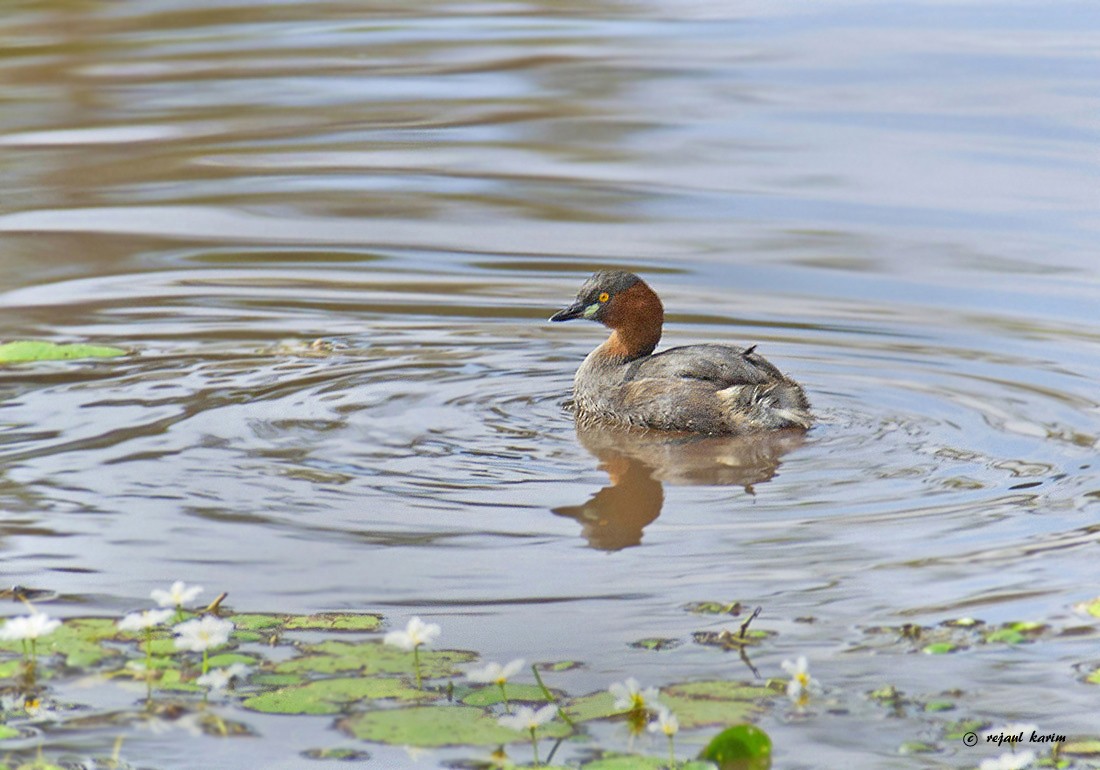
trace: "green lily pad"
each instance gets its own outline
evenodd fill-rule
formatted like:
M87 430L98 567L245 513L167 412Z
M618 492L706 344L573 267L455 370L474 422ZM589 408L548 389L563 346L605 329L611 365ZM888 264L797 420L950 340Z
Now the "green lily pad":
M926 654L936 655L943 654L948 654L956 651L960 648L956 644L949 642L938 642L924 646L921 651Z
M739 629L724 629L720 631L701 631L693 633L693 640L698 644L709 646L715 646L727 650L741 649L748 646L756 645L769 638L778 635L773 631L747 629L743 635Z
M679 639L673 638L664 638L654 637L641 639L631 643L629 646L638 649L643 649L653 651L660 651L672 649L679 647L682 643Z
M275 669L279 673L308 672L326 674L356 671L362 674L389 673L398 674L413 674L413 653L383 644L379 639L359 643L331 640L316 644L300 646L301 655L278 664ZM477 653L454 650L422 650L419 654L421 671L423 678L456 676L462 673L458 666L477 660Z
M204 688L194 683L193 679L184 679L182 672L178 669L171 668L163 671L155 684L158 689L165 690L183 692L196 692L203 691Z
M243 704L245 708L268 713L297 714L330 714L342 712L350 705L367 700L385 699L420 700L440 697L438 693L422 692L407 686L401 679L376 677L367 678L355 677L319 680L303 685L282 688L246 699Z
M701 758L715 762L722 769L727 768L741 770L767 770L771 765L772 741L765 731L751 724L740 724L727 728L712 739L700 754Z
M282 627L287 617L286 615L261 613L245 613L232 615L228 619L233 622L236 631L256 631Z
M1087 739L1067 742L1061 745L1060 753L1073 755L1091 757L1100 756L1100 739Z
M211 656L207 659L209 668L227 667L234 664L239 663L249 666L253 666L258 665L260 659L254 656L240 653L230 652Z
M505 702L499 687L494 684L477 688L466 694L455 696L463 703L468 705L485 707ZM541 688L533 684L505 684L508 702L545 703L547 700Z
M952 701L948 700L933 700L926 702L923 709L927 712L940 712L952 710L956 708L956 704Z
M262 672L251 675L250 680L254 685L264 687L283 687L302 684L306 681L305 677L295 674L281 674Z
M990 723L982 720L974 719L965 719L959 721L950 723L945 726L945 740L952 741L956 741L962 739L966 733L977 733L988 727Z
M8 725L0 724L0 740L6 740L20 736L21 734L19 730Z
M559 661L553 662L539 663L534 666L541 671L554 673L575 670L583 667L583 663L576 661Z
M741 602L737 601L725 603L710 601L691 602L683 607L685 610L696 614L729 615L738 616L745 607Z
M28 362L37 361L114 357L127 355L128 351L115 347L80 344L59 344L42 341L22 340L0 344L0 363Z
M19 658L0 662L0 679L4 679L13 678L19 675L23 669L23 660Z
M613 754L606 754L598 759L585 763L581 766L582 770L668 770L668 759L652 756ZM713 770L714 766L711 762L690 760L678 763L677 770Z
M287 617L286 630L362 631L374 631L381 627L383 616L374 614L321 613L312 615Z
M1100 596L1091 600L1074 605L1075 610L1083 614L1087 614L1096 617L1100 617Z
M73 618L65 620L57 630L37 641L37 654L41 658L54 655L63 655L67 666L75 668L84 668L92 666L109 657L121 655L119 651L102 645L102 641L115 638L119 632L113 620L102 618ZM22 652L23 642L18 640L0 641L0 650L7 650L13 652Z
M338 728L359 739L381 743L422 747L437 747L457 745L472 746L495 746L506 743L530 741L530 734L500 726L495 718L476 706L422 706L409 708L369 711L355 714L338 721ZM539 738L561 738L570 734L569 725L556 719L538 729Z
M314 748L301 752L302 756L309 759L320 760L350 761L359 762L369 760L370 754L364 751L347 748L334 748L330 749L318 748Z
M686 730L709 725L727 725L747 721L763 712L762 701L774 698L774 693L766 687L739 684L721 681L704 681L674 685L661 689L660 702L671 710L677 717L681 728Z
M669 708L677 717L681 728L686 730L709 725L719 725L743 722L763 711L760 701L775 697L774 693L766 687L751 686L722 681L704 681L674 685L661 689L658 702ZM574 721L581 722L608 718L624 714L622 710L614 707L614 698L607 690L574 699L565 706L565 710Z

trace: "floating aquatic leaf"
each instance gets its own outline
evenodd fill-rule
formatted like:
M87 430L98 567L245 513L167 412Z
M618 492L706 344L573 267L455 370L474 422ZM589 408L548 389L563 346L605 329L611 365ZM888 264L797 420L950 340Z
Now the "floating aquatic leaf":
M284 615L255 613L234 614L227 619L234 623L236 631L252 631L265 630L271 628L279 628L283 626L288 616Z
M651 638L646 638L630 643L630 647L654 651L660 651L672 649L679 647L682 643L679 639L673 638L662 638L655 637Z
M208 666L212 668L221 667L227 667L236 663L243 664L247 666L254 666L259 664L260 659L255 656L234 652L213 655L208 658Z
M659 697L659 702L670 709L678 718L681 729L685 730L708 725L717 725L743 722L763 711L761 702L776 697L776 693L769 688L723 681L705 681L680 684L662 688ZM574 721L581 722L608 718L622 714L624 710L614 707L614 698L608 691L602 691L568 701L565 710Z
M946 724L945 726L945 739L951 741L960 740L968 733L977 733L988 727L990 723L986 721L975 719L966 719Z
M1095 757L1100 756L1100 739L1094 738L1089 739L1077 740L1067 742L1061 745L1059 754L1088 757Z
M926 702L923 709L927 712L940 712L952 710L956 708L956 704L952 701L946 700L933 700Z
M103 641L116 638L119 633L114 621L106 618L73 618L67 620L53 633L38 640L37 647L39 656L63 655L67 666L75 668L84 668L92 666L109 657L121 655L120 651L103 645ZM22 642L18 640L0 641L0 649L15 652L22 652Z
M280 673L311 672L325 674L355 671L364 674L384 673L407 674L413 671L413 654L384 644L378 639L359 643L331 640L317 644L301 646L302 655L279 664L275 670ZM459 666L477 659L476 653L456 650L421 650L419 654L422 674L427 679L448 676L455 676L462 673Z
M770 737L762 729L750 724L739 724L725 729L712 739L700 754L700 758L712 761L722 770L767 770L771 765L772 743Z
M743 635L740 629L724 629L720 631L702 631L693 633L693 638L696 643L707 646L714 646L728 650L739 649L760 643L765 639L778 635L773 631L747 629Z
M20 736L21 734L19 730L8 725L0 724L0 740L6 740Z
M127 355L128 351L115 347L78 344L60 344L43 341L22 340L0 344L0 363L6 363L112 357Z
M744 608L743 604L738 601L725 603L709 601L701 601L687 604L683 609L696 614L729 615L736 616L740 614Z
M296 616L287 617L286 630L362 631L374 631L382 626L382 616L374 614L319 613L314 615Z
M387 744L426 747L437 747L455 745L482 746L494 746L506 743L530 741L528 733L513 730L500 726L495 717L476 707L466 706L423 706L410 708L375 710L355 714L338 721L339 728L359 739ZM570 727L563 721L557 719L539 728L539 737L558 738L568 736Z
M243 702L244 708L269 713L296 714L333 714L346 710L349 705L378 699L421 700L442 697L438 694L420 691L406 685L403 680L391 677L354 677L319 680L302 685L283 688L249 698Z
M364 751L347 748L335 748L331 749L317 748L313 748L301 752L302 756L309 759L320 760L330 760L354 762L362 762L370 759L370 754Z
M951 653L960 649L958 645L950 642L936 642L938 643L929 644L922 648L922 652L934 655Z
M1098 597L1088 601L1079 603L1074 605L1073 608L1077 612L1095 617L1100 617L1100 597Z
M573 670L581 668L584 665L578 661L560 661L556 662L539 663L535 666L538 670L548 672L561 672Z
M486 707L504 702L500 688L494 684L464 692L456 693L456 698L466 705ZM508 702L519 702L542 703L546 702L546 698L541 688L534 684L516 684L508 683L506 687ZM556 697L560 697L562 693L552 690Z
M652 757L633 754L628 755L608 753L595 760L585 763L581 766L582 770L665 770L669 767L667 758ZM711 762L690 760L677 764L677 770L713 770L714 766Z

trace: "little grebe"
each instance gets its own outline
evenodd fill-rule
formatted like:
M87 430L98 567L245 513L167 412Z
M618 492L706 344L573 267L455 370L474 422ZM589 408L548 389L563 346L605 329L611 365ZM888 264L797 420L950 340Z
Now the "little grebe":
M660 299L640 277L624 271L597 272L581 286L574 303L549 318L554 322L582 318L597 321L613 330L609 338L589 354L576 373L574 383L574 410L583 423L604 421L644 428L712 434L735 434L788 428L805 429L811 425L810 405L800 386L755 352L755 346L744 349L728 345L706 344L677 347L653 355L662 333L664 312Z

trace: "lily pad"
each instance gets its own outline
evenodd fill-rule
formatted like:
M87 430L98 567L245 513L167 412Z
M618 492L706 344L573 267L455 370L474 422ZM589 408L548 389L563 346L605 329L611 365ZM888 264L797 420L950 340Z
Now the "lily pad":
M666 770L668 766L668 759L652 756L613 754L606 754L600 758L582 765L582 770ZM677 764L677 770L713 770L714 765L709 762L691 760Z
M672 649L679 647L682 643L679 639L673 638L667 638L653 637L641 639L631 643L629 646L638 649L643 649L653 651L660 651Z
M93 358L115 357L127 355L129 351L115 347L80 344L60 344L43 341L22 340L0 344L0 363L6 363Z
M767 770L771 765L772 741L765 731L751 724L740 724L725 729L711 740L701 753L700 757L714 762L722 769L727 768L741 770Z
M951 642L939 642L927 645L921 650L926 654L936 655L952 653L960 649L959 646Z
M725 603L710 601L691 602L683 607L685 610L697 614L726 615L738 616L745 607L741 602L737 601Z
M1100 739L1087 739L1085 740L1077 740L1068 742L1061 745L1060 753L1078 756L1096 757L1100 755Z
M0 740L6 740L20 736L21 734L19 730L8 725L0 724Z
M735 630L725 629L720 631L702 631L693 633L693 638L696 643L707 646L715 646L727 650L741 649L745 647L758 644L766 639L778 635L773 631L749 629L742 635L740 629Z
M234 623L236 631L256 631L282 627L288 616L279 614L251 613L231 615L228 619Z
M504 702L499 686L490 685L476 689L466 694L456 696L460 701L467 705L486 707ZM547 700L541 688L533 684L506 684L506 691L509 702L545 703Z
M280 673L308 672L326 674L356 671L362 674L389 673L398 674L411 674L413 670L413 654L384 644L379 640L356 643L334 640L299 647L302 655L283 662L276 666L275 670ZM421 671L424 678L456 676L462 673L458 666L477 660L477 654L469 651L449 650L426 650L419 653Z
M360 762L368 760L371 756L368 752L347 748L336 748L332 749L316 748L303 751L301 755L309 759L320 760L351 761Z
M746 721L762 712L760 701L776 697L769 688L721 681L704 681L673 685L660 690L659 703L669 708L677 717L681 728L686 730L709 725L725 725ZM610 718L624 714L624 710L615 708L613 696L606 690L571 700L565 707L566 711L573 720L579 722Z
M422 700L440 697L437 693L424 692L408 687L401 679L376 677L356 677L319 680L302 685L283 688L249 698L242 704L246 708L267 713L296 714L330 714L342 712L350 705L369 700L383 699Z
M468 706L422 706L409 708L378 710L354 714L339 721L338 728L359 739L386 744L425 747L437 747L457 745L474 746L494 746L506 743L530 741L530 734L501 727L495 718L479 708ZM570 727L562 721L555 720L539 728L538 735L544 738L561 738L570 734Z
M360 631L374 631L380 628L382 623L382 616L375 614L360 614L338 613L333 612L301 616L292 616L286 619L286 630Z
M114 620L103 618L73 618L65 620L57 630L37 640L37 653L40 658L53 655L63 655L67 666L75 668L84 668L92 666L108 657L121 655L119 651L102 645L103 641L115 638L119 632ZM13 652L22 652L23 642L19 640L0 641L0 650L7 650Z

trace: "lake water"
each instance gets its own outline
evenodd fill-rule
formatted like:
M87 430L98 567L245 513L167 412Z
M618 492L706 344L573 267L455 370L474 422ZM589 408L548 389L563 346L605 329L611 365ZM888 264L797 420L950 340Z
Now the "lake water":
M1094 4L494 0L400 3L152 0L108 3L7 2L0 34L0 338L92 341L136 350L125 360L11 366L0 371L0 580L57 591L51 614L109 616L147 605L149 591L180 577L253 611L381 610L398 626L414 613L443 625L445 645L481 650L488 659L581 660L570 687L586 692L632 675L652 685L698 678L755 679L739 656L692 643L692 632L729 627L729 620L684 612L691 600L741 601L764 609L752 627L778 632L749 656L763 678L783 676L780 662L805 654L827 694L805 715L776 704L760 722L775 742L775 767L973 767L996 750L943 738L944 715L887 709L866 694L889 683L916 699L955 693L956 718L1029 723L1072 736L1096 731L1097 623L1072 607L1100 594L1100 396L1100 14ZM803 440L671 445L576 430L565 406L575 368L605 332L594 324L546 324L595 268L635 269L662 295L668 315L663 345L724 341L757 349L806 387L819 421ZM326 719L247 716L263 741L133 733L123 754L140 767L303 767L302 749L340 742ZM980 645L949 655L925 655L871 633L877 626L932 625L959 618L1047 623L1053 633L1028 645ZM43 736L47 756L109 753L117 733L54 730ZM627 644L652 635L683 640L678 649L652 653ZM377 766L412 766L404 752L371 746ZM937 754L899 756L900 744L938 739Z

